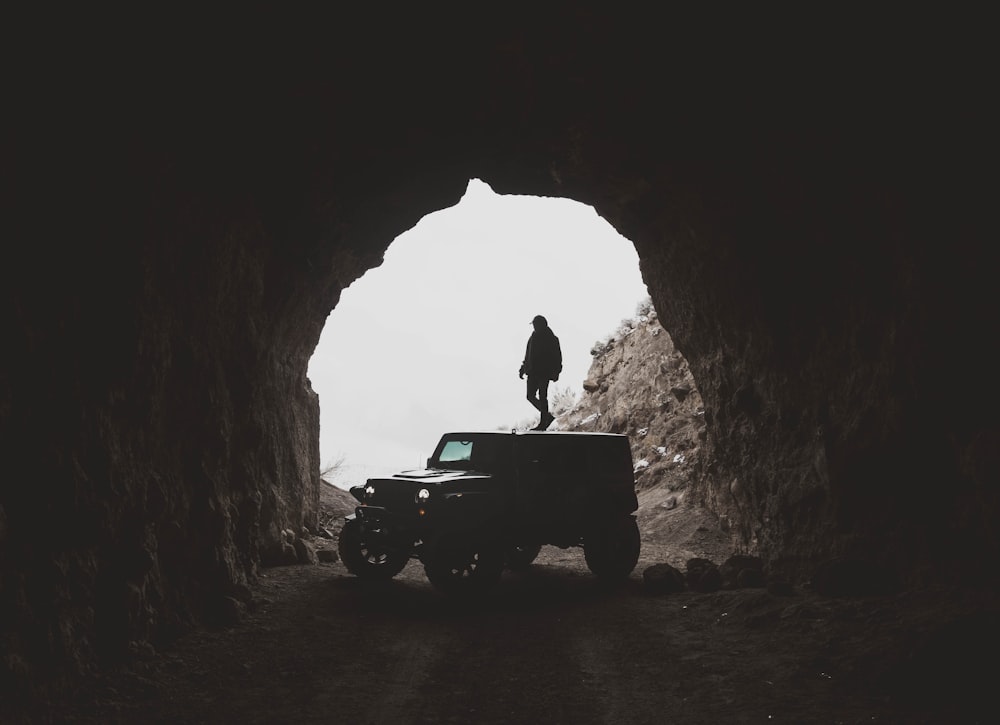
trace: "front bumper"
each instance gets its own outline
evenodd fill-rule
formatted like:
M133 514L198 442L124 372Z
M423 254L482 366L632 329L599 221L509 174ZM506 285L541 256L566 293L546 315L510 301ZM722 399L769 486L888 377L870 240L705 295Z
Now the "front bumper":
M392 538L418 538L422 530L426 528L425 523L417 511L403 513L391 511L384 507L367 505L360 505L355 508L355 518L369 531L380 531L384 536Z

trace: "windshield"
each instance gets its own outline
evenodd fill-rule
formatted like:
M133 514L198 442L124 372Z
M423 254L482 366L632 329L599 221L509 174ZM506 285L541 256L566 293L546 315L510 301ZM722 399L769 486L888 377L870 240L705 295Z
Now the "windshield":
M443 437L429 463L431 466L445 468L491 472L506 465L510 458L510 436L493 434L452 434Z
M446 442L437 459L442 463L447 463L470 462L472 453L473 441L462 441L452 440Z

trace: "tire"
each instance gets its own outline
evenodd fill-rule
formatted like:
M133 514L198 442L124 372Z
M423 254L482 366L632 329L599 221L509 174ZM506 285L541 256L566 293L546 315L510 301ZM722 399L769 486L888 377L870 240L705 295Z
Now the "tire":
M514 544L508 547L506 558L507 568L513 571L521 571L528 568L533 562L539 554L541 548L541 544Z
M372 543L362 530L361 523L354 518L345 522L338 539L338 550L341 560L349 571L359 578L371 580L386 580L392 578L404 568L409 559L409 553L379 545L376 540Z
M496 584L501 576L506 559L503 547L494 539L475 536L470 533L445 534L431 543L424 559L425 572L428 579L435 588L450 595L472 595L481 594Z
M604 527L597 530L584 540L584 551L586 562L592 573L602 579L611 580L619 580L628 577L637 564L641 546L638 525L633 517L615 521Z

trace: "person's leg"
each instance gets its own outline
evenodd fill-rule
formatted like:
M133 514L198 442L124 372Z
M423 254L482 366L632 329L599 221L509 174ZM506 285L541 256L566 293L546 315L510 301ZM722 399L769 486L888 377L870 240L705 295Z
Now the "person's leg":
M549 410L548 406L547 393L549 382L547 379L538 380L537 388L539 399L538 408L543 417L549 417Z
M546 394L539 395L542 382L547 386L547 381L540 381L532 376L528 376L527 381L527 399L530 404L544 414L542 406L544 400L547 407Z
M529 376L527 386L527 399L540 413L540 419L539 424L532 430L544 430L555 419L549 414L547 396L548 380L535 378Z
M555 419L549 410L547 393L548 389L548 380L545 380L539 391L543 408L541 412L540 428L543 430L547 428Z

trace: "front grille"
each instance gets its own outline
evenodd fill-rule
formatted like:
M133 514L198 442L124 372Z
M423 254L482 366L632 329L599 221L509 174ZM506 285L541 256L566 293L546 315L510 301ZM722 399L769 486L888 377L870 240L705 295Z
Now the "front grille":
M368 498L365 503L375 506L380 506L394 512L403 512L412 510L416 508L415 499L416 493L423 487L415 482L387 480L371 480L367 483L375 488L375 494Z

